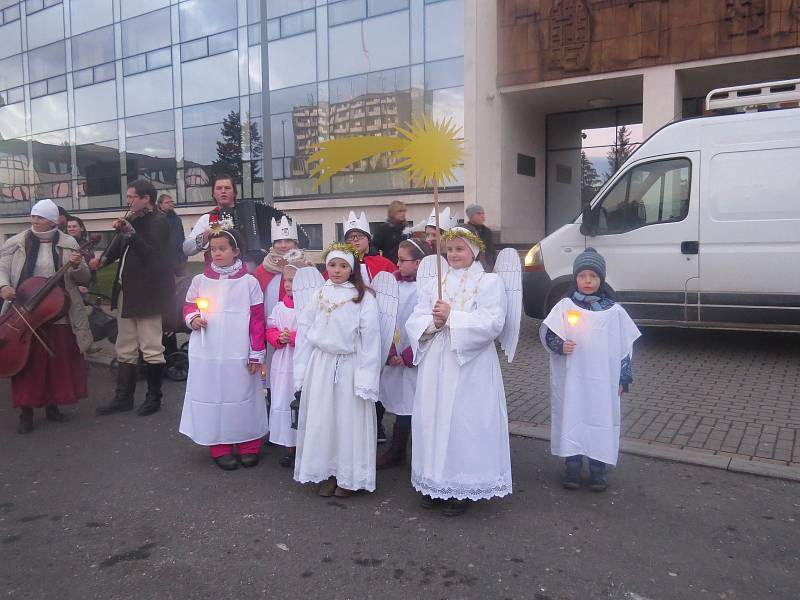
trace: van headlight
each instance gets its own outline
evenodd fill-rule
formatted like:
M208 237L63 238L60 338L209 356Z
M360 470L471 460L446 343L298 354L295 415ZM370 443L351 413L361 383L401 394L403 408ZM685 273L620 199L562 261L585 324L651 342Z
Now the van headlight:
M524 261L524 271L544 271L543 259L540 246L538 243L533 245L526 255Z

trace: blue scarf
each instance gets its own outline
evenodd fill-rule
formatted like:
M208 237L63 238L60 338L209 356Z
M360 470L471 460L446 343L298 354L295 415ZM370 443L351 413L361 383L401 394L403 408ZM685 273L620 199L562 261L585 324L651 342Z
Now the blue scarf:
M584 303L589 305L593 311L600 311L605 310L601 303L604 297L597 295L584 295L578 291L574 291L572 295L573 299L579 302Z

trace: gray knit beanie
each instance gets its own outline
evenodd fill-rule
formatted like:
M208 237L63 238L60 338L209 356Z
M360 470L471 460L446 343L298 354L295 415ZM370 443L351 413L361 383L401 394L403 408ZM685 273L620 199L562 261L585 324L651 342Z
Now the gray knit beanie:
M586 250L577 256L574 262L573 269L573 275L577 276L581 271L590 270L596 273L604 283L606 276L606 263L604 258L592 247L588 247Z

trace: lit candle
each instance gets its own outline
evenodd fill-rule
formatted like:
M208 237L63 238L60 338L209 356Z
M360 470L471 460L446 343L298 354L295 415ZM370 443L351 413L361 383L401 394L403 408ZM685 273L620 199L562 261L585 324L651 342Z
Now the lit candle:
M204 319L203 311L208 308L209 303L207 298L198 297L195 302L197 307L200 314L200 318ZM205 347L205 328L201 327L200 329L201 345Z
M580 319L580 313L577 311L567 311L566 315L568 324L571 326L577 325Z

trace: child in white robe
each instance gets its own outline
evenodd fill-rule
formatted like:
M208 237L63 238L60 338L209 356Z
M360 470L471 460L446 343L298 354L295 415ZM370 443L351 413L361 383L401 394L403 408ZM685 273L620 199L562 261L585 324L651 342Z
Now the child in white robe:
M433 278L420 292L416 306L406 325L418 372L412 419L413 452L411 481L414 488L423 495L422 507L431 508L444 502L443 513L451 517L464 513L469 501L504 496L512 492L512 484L506 400L495 341L505 325L507 296L503 281L493 273L486 273L477 258L483 245L478 236L462 227L454 227L442 237L446 242L448 268L443 277L443 298L438 300L437 283Z
M359 490L375 491L376 432L377 426L375 403L378 399L379 376L382 363L378 306L373 293L363 282L358 264L358 251L349 244L333 244L325 254L328 279L297 317L298 334L294 357L294 389L301 392L294 477L300 483L322 482L317 492L324 497L347 497Z
M211 234L209 241L211 260L204 273L194 277L187 292L184 313L185 323L193 330L189 342L189 372L179 430L198 444L208 446L212 457L222 470L235 470L239 464L248 468L258 464L263 438L269 430L259 373L265 355L263 294L256 279L248 274L241 260L242 241L234 229L219 229ZM238 446L238 462L233 447Z
M390 350L390 355L381 372L380 389L380 399L386 410L396 415L390 448L377 459L376 467L378 470L405 464L406 449L411 430L411 417L418 370L413 361L413 354L405 327L406 322L415 308L417 299L417 289L416 276L421 260L432 252L427 242L410 239L401 241L398 248L397 257L398 270L394 274L398 282L399 299L395 338Z
M284 467L293 466L296 442L296 430L292 428L290 404L294 398L293 363L294 350L296 342L296 320L292 289L293 280L298 269L310 265L305 262L292 262L283 268L282 277L285 293L282 299L276 304L267 320L266 341L274 348L269 371L271 383L271 401L269 406L270 442L284 446L287 450L279 460L279 464Z
M583 456L588 458L590 475L589 488L594 491L604 491L607 487L607 465L615 465L618 457L620 432L620 399L632 381L631 360L632 345L641 333L622 307L614 303L605 289L606 266L604 258L592 248L587 248L574 261L575 289L554 307L543 322L540 333L544 345L550 353L551 425L551 453L565 458L565 471L562 484L565 489L575 490L580 487Z

